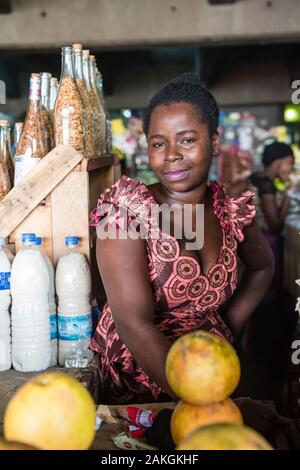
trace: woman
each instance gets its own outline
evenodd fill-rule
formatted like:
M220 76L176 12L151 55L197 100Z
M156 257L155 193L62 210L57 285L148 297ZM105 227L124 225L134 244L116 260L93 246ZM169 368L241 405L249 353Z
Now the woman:
M108 300L90 347L99 353L100 369L103 378L106 402L114 403L162 401L174 396L166 380L165 361L171 343L182 335L193 330L204 329L232 341L238 334L267 289L273 273L273 257L254 220L255 208L252 202L253 193L247 192L237 199L226 200L222 188L215 184L207 184L212 157L218 154L220 142L218 132L219 109L214 98L196 75L188 73L174 79L153 97L145 113L144 130L148 140L150 164L159 182L148 187L125 176L103 194L92 214L93 225L116 227L121 234L126 221L120 216L123 206L130 210L138 204L140 214L152 225L150 206L156 203L169 205L204 204L204 244L201 250L187 251L185 238L179 240L160 230L160 239L97 239L97 259ZM247 268L237 292L237 256L241 257ZM231 297L231 301L223 318L219 312L221 305Z
M263 171L253 174L250 179L252 185L252 189L256 194L257 216L257 221L261 229L273 252L275 260L275 271L271 286L275 289L282 289L283 255L283 242L282 231L284 227L284 222L289 210L289 200L284 191L279 191L276 186L276 183L284 187L288 184L290 175L293 169L294 161L294 157L293 152L290 146L284 143L275 142L265 147L262 160L265 167Z

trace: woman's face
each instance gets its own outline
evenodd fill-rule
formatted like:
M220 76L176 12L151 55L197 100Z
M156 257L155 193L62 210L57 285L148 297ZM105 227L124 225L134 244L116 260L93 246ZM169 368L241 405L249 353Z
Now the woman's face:
M219 137L217 134L210 136L207 124L200 121L198 113L196 109L192 104L185 102L180 102L156 107L152 113L150 122L148 135L149 153L149 159L152 169L164 187L171 191L180 192L185 192L190 190L207 180L209 170L212 158L212 154L217 155L219 151Z
M281 181L285 182L289 180L289 177L293 170L294 162L294 157L292 156L288 156L279 160L278 159L277 165L278 163L277 170L277 174Z

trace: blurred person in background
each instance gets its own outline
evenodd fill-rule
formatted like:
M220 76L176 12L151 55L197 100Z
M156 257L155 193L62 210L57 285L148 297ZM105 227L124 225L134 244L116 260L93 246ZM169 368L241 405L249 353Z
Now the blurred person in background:
M249 393L251 397L261 399L273 399L279 407L289 358L291 344L297 320L293 300L283 286L283 257L285 220L289 210L289 199L287 193L289 185L289 180L294 164L294 155L290 146L276 141L264 148L262 161L264 166L264 170L254 173L250 178L250 190L256 194L256 218L261 230L273 253L275 261L274 275L269 289L261 303L255 310L248 322L240 340L241 347L240 356L247 369L247 375L242 378L239 391L241 396L244 392Z
M278 289L282 288L283 258L283 232L285 220L288 214L289 208L289 199L285 191L289 186L289 179L293 169L294 161L294 155L290 146L276 141L264 148L263 157L262 161L265 169L250 176L251 189L256 193L257 221L261 229L273 252L275 260L275 270L271 287Z

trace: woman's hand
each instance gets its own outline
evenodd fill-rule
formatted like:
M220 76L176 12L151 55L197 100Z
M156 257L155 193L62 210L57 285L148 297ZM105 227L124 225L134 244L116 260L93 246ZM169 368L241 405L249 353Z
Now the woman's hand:
M148 270L145 240L140 239L136 240L128 239L107 240L97 240L97 258L99 269L118 334L120 338L130 351L137 362L144 372L169 395L175 399L175 396L169 387L165 373L165 363L170 344L154 323L154 310L153 295Z
M238 288L230 301L228 309L224 317L234 336L238 336L252 313L263 298L272 280L274 269L274 260L272 252L261 231L255 221L252 224L244 229L245 240L238 246L238 255L245 266L245 270Z

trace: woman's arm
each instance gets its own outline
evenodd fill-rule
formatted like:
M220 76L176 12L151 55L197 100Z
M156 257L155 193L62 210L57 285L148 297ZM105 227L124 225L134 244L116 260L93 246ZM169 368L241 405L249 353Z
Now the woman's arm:
M128 348L139 365L149 377L171 396L175 397L168 385L165 373L165 363L170 344L154 323L154 310L153 297L147 264L145 241L141 239L135 240L128 239L122 240L113 240L109 239L103 240L97 239L97 257L99 269L113 317L120 338Z
M272 252L269 246L263 236L256 222L254 222L244 229L245 240L238 246L238 255L244 264L245 268L241 281L235 293L230 302L224 318L228 324L234 336L237 336L241 331L252 313L263 298L269 286L273 276L274 266L274 260Z
M261 197L261 206L266 218L266 220L270 229L275 232L279 232L282 230L285 219L288 213L289 207L289 201L288 197L284 197L281 207L277 207L276 198L275 194L263 194Z

